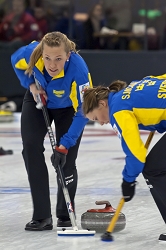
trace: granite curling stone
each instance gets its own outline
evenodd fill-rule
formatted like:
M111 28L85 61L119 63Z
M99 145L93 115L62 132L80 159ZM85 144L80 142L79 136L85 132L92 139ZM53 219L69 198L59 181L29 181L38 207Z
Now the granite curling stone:
M115 213L116 209L114 209L111 205L109 201L96 201L95 204L98 205L106 205L105 208L99 209L90 209L86 212L81 215L81 225L83 229L91 230L95 230L97 234L98 233L104 233L109 225L111 220ZM117 232L121 231L125 228L126 224L126 219L125 215L121 212L120 213L118 219L114 228L113 232Z

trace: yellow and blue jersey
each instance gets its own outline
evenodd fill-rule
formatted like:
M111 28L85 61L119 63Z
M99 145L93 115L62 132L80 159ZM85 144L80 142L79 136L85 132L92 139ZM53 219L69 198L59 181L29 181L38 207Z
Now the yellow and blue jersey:
M73 107L75 111L75 115L72 123L69 129L67 134L62 137L60 143L67 148L69 148L74 145L75 145L77 140L88 120L83 115L81 111L81 107L83 99L83 94L85 89L92 86L92 82L90 73L86 64L82 57L78 54L73 52L72 51L69 60L65 63L64 68L57 76L53 77L49 76L49 75L45 69L43 60L41 56L34 66L33 71L33 75L29 76L25 74L25 70L27 69L31 54L35 48L39 43L35 41L26 46L24 46L17 50L11 57L11 62L16 74L20 81L21 85L25 88L29 89L30 84L35 83L34 74L36 79L47 93L47 108L52 109L57 109L69 107Z
M123 177L126 181L131 182L135 180L138 175L142 172L146 159L147 150L144 145L143 141L141 139L139 130L157 131L160 133L166 132L166 74L159 76L148 76L144 78L140 81L134 81L129 84L126 88L116 93L110 93L108 101L109 109L110 123L120 139L123 150L126 156L125 161L125 165L122 173Z

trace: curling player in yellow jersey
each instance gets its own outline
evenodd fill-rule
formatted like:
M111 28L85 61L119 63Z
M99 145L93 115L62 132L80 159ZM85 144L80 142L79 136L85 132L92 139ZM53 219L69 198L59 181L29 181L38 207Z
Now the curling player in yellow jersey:
M133 197L135 193L136 179L141 172L144 177L156 204L165 223L166 223L166 133L166 74L158 76L148 76L138 81L133 81L128 85L122 81L115 81L108 86L110 87L100 86L88 89L84 92L83 109L84 116L93 121L98 121L101 125L110 123L121 141L122 148L126 156L125 161L125 165L122 174L122 192L125 202L129 202ZM140 136L140 130L157 131L164 134L147 155L147 150ZM166 234L161 234L158 240L166 241Z
M39 43L35 41L26 46L20 48L12 55L11 59L12 65L18 78L22 86L27 89L24 99L21 116L21 133L23 144L23 150L22 152L27 172L31 190L33 206L33 211L32 220L25 225L25 230L38 231L53 229L53 222L52 218L50 196L48 172L44 155L44 140L47 130L42 111L36 108L37 97L40 93L45 99L50 121L54 121L56 134L56 148L54 153L51 158L55 170L63 161L64 165L63 170L73 208L75 213L74 201L77 187L77 177L76 160L79 146L84 127L89 120L83 116L81 109L83 93L86 88L92 86L91 77L86 63L76 50L76 44L65 35L59 32L52 32L46 34ZM57 225L58 228L67 228L72 227L61 186L58 179L57 203L56 207ZM40 89L37 88L35 80L39 83Z

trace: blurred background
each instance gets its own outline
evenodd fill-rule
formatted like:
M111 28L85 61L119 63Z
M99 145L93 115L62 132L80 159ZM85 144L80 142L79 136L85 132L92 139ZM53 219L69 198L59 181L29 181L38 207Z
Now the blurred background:
M53 31L60 31L64 33L77 44L77 48L89 67L91 73L94 86L101 84L108 85L114 80L120 79L129 82L133 80L138 80L147 75L158 75L166 73L166 0L9 0L0 0L0 110L5 109L12 110L12 112L21 112L22 102L25 90L20 84L11 66L10 59L11 54L21 46L25 45L34 40L40 40L45 33Z

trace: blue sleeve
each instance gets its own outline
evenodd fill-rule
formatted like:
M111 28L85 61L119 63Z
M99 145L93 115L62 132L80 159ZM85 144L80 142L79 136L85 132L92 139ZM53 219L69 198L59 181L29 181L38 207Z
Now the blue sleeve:
M76 110L75 116L73 117L73 121L67 133L61 138L60 143L61 144L67 148L67 149L76 144L77 140L83 131L84 128L88 121L88 119L84 117L83 113L82 112L82 108L83 94L86 88L92 86L92 82L90 74L87 69L84 73L81 78L79 73L79 75L80 76L75 79L76 89L76 94L75 98L78 103Z
M67 133L61 138L60 143L61 144L68 149L76 144L77 140L83 131L84 128L88 121L88 119L83 116L81 110L79 110L73 118L73 121Z
M122 137L122 142L121 142L123 150L126 155L125 159L125 163L124 168L122 172L123 177L127 182L131 182L135 181L135 180L142 171L144 167L144 162L142 162L132 154L130 150L126 144L123 138Z
M128 182L133 182L142 171L145 163L147 150L145 147L143 142L140 136L140 134L137 121L132 111L128 110L122 110L115 113L114 114L114 121L112 125L114 130L115 130L119 137L121 141L122 148L126 156L125 159L125 165L122 174L123 174L123 178Z
M35 45L36 47L36 43L34 43L33 46L24 46L20 48L15 52L12 54L11 59L11 63L14 70L20 82L20 83L23 87L28 89L30 84L33 83L34 83L34 79L33 75L30 76L25 74L25 72L28 66L28 61L29 63L30 56L34 48Z

